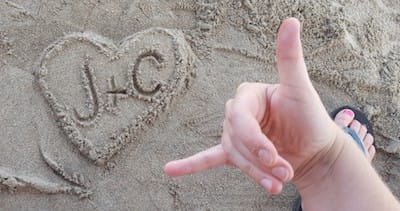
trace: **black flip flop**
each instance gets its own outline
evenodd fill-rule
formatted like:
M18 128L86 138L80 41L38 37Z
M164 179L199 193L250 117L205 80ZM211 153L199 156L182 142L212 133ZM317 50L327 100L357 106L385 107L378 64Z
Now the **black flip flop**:
M366 126L367 128L368 133L370 133L373 137L374 135L373 129L372 125L368 119L365 113L358 109L354 107L348 106L342 106L342 107L335 109L330 115L333 120L335 117L340 111L344 109L348 109L353 111L355 115L355 118L353 118L361 123L361 124Z
M365 114L360 110L354 107L348 106L342 106L342 107L335 109L332 113L331 111L330 115L333 120L335 117L341 110L346 109L352 110L355 115L354 119L360 122L361 124L366 126L368 133L370 133L373 137L374 135L373 129L372 125ZM302 211L301 202L301 198L299 195L294 202L292 211ZM373 143L373 144L376 148L375 143Z
M301 196L297 197L294 203L292 211L302 211L301 202L301 197L299 197Z

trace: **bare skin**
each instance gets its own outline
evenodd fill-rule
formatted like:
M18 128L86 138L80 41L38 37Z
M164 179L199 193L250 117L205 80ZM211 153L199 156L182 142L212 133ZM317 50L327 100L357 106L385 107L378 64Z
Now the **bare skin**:
M334 123L341 128L348 127L354 130L359 138L363 141L364 149L366 149L365 158L371 163L373 158L374 158L376 151L375 147L373 146L374 138L370 133L368 133L367 127L363 125L358 121L354 119L355 115L353 111L349 109L344 109L339 112L339 114L338 112L334 118ZM304 207L303 210L305 210Z
M225 165L231 165L237 167L265 189L268 193L277 194L281 192L283 183L292 181L300 192L305 210L382 210L382 204L386 210L400 210L400 206L390 191L383 183L362 152L357 147L351 137L343 132L337 121L331 120L309 78L303 56L300 38L300 24L297 19L291 18L284 21L279 29L276 52L280 84L244 83L238 87L235 97L226 103L224 124L221 143L211 148L184 159L169 162L164 168L167 175L172 176L179 176L192 174ZM360 135L364 134L362 127L358 128L356 121L352 121L349 127L355 127ZM362 139L366 143L372 140L365 135ZM371 155L375 149L370 147Z
M368 132L366 126L363 125L358 121L354 119L355 115L351 110L347 109L343 109L335 116L334 121L340 128L347 127L351 128L356 132L358 136L363 142L365 149L367 150L366 157L369 162L371 162L376 152L376 150L374 146L373 145L374 140L373 136L369 133Z

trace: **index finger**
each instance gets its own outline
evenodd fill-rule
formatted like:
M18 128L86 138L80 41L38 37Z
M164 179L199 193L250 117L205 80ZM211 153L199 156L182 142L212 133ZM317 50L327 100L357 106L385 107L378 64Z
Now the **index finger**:
M169 162L164 167L165 173L169 176L174 177L192 174L207 170L221 166L227 163L227 156L220 143L215 146L208 149L186 158Z

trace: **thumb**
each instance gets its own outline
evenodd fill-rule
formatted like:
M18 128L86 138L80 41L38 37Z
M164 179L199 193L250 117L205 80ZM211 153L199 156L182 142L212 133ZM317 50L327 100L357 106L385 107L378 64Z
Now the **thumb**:
M279 72L280 84L288 87L299 88L303 88L311 83L309 78L304 60L300 37L300 22L295 18L289 18L284 21L281 25L278 33L276 55L277 53L277 63Z

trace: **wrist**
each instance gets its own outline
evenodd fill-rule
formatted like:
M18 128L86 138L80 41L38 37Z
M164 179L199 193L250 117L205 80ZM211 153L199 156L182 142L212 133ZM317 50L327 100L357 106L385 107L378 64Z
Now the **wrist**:
M315 184L322 183L325 179L331 175L334 168L336 162L340 156L345 147L345 143L349 137L341 130L337 128L336 136L333 140L307 161L297 168L295 172L295 176L293 182L299 192L308 188L311 186L315 186Z
M305 167L308 171L301 172L294 182L302 199L302 206L304 210L377 210L382 209L382 204L384 210L399 210L399 203L390 191L390 190L383 182L351 137L346 134L341 130L337 135L336 139L332 144L332 146L328 147L313 157Z

